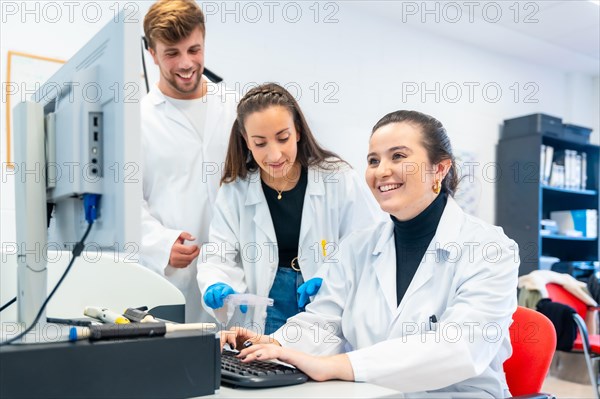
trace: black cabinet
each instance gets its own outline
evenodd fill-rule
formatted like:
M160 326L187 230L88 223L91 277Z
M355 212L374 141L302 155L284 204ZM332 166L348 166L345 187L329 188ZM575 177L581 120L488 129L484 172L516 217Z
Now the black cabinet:
M519 244L521 258L520 275L526 274L539 268L539 257L543 255L556 257L564 261L598 261L600 249L598 235L598 222L595 227L596 237L569 237L558 234L541 234L541 220L550 218L550 212L562 210L591 209L598 211L600 204L599 196L600 152L599 146L566 139L554 130L546 131L542 128L516 134L503 132L497 147L497 158L498 168L496 190L496 224L502 227L507 235ZM544 165L541 165L541 146L552 146L554 160L567 150L576 152L580 157L585 158L585 169L587 176L585 187L571 188L550 187L545 181ZM537 123L538 126L555 126L551 124ZM511 126L511 120L507 120L504 127Z

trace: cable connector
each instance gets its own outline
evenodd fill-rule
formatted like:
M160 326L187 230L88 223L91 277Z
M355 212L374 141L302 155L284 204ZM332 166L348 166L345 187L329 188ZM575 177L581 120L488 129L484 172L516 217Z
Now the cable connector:
M87 222L91 224L97 219L99 204L101 196L100 194L84 194L83 197L84 203L85 217Z
M81 255L81 254L85 247L85 244L81 242L78 242L75 246L72 251L72 253L74 257L75 258Z

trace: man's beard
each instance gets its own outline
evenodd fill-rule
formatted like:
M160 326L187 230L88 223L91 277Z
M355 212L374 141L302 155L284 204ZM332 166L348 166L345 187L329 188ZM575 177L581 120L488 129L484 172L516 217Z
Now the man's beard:
M200 66L195 71L195 80L193 85L189 88L184 87L180 85L178 81L175 73L173 73L171 79L166 79L169 84L177 91L184 94L189 94L195 92L198 88L200 84L202 75Z

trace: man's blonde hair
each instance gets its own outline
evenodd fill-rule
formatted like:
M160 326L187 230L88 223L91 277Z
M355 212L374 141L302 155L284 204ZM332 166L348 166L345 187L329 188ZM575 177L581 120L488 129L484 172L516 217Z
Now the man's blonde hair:
M199 27L204 37L205 34L205 22L203 12L194 0L159 0L151 6L144 19L144 31L148 44L149 48L156 49L156 41L164 42L165 44L172 45L189 36L195 29Z

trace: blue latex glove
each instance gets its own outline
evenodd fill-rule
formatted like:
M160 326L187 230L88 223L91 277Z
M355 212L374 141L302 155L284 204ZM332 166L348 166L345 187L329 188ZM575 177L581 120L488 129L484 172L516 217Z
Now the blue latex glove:
M204 301L210 308L215 309L222 308L224 305L224 300L228 295L236 293L230 285L223 283L215 283L208 287L203 297ZM240 311L245 314L247 310L247 305L240 305Z
M304 308L309 301L309 297L315 295L319 290L322 284L323 278L312 278L304 283L296 290L299 295L298 300L298 304L299 308Z

